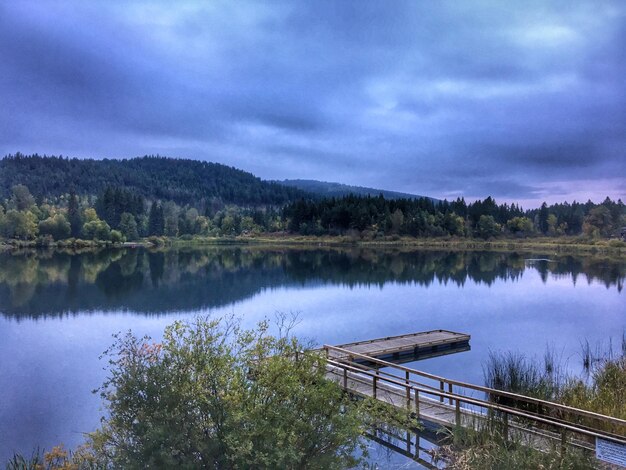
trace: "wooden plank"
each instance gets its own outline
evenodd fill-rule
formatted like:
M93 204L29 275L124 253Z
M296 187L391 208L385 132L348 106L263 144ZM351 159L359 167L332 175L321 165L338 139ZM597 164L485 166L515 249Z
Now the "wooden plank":
M419 353L420 350L427 351L432 351L438 349L452 348L456 346L465 348L470 341L470 335L444 330L433 330L431 331L421 332L396 336L392 336L344 344L337 346L342 349L376 358L386 356ZM342 355L336 351L332 353L334 357L338 357Z

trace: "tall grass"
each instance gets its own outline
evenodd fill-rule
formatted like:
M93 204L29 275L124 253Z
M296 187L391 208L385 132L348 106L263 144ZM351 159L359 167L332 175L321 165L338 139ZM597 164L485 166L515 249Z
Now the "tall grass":
M482 366L486 385L491 388L512 392L547 400L553 400L558 397L565 382L561 357L556 355L553 349L547 348L541 363L536 360L515 352L499 353L490 351L486 363Z
M6 464L6 470L36 470L45 469L44 464L44 459L40 450L41 449L35 449L29 459L19 454L15 454Z
M615 359L606 360L594 368L591 373L591 383L578 379L570 379L561 392L558 401L571 406L626 420L626 355Z
M591 372L593 368L596 364L617 359L621 357L626 357L626 330L623 330L620 342L620 347L614 351L613 346L613 341L612 337L609 338L607 347L599 343L593 349L586 338L581 344L582 358L583 366L586 371Z
M592 348L587 341L581 343L583 368L587 371L580 377L565 374L561 358L548 348L542 360L527 357L518 353L491 353L483 367L486 385L493 388L535 397L619 418L626 419L626 334L622 334L621 347L615 351L610 341L608 349L598 346ZM494 413L488 426L476 425L470 429L455 428L448 438L448 443L433 452L434 458L446 464L446 468L463 470L476 469L581 469L596 468L596 463L591 454L570 447L565 453L557 444L541 453L519 437L504 430L500 416ZM508 400L494 396L490 398L502 402ZM607 431L616 431L606 423Z
M517 393L582 409L626 420L626 333L622 333L620 348L614 348L613 341L609 340L608 345L591 346L588 341L581 342L583 373L577 376L565 373L561 358L548 348L542 361L516 353L497 353L491 352L483 368L486 385L492 388ZM503 404L512 404L510 400L495 396L492 399Z
M542 451L534 449L532 445L519 436L505 435L498 426L491 425L487 427L465 428L458 427L452 430L446 440L446 444L431 452L433 459L436 463L443 463L447 469L460 470L489 469L507 469L582 470L595 468L592 457L578 449L569 449L564 454L557 443Z
M103 470L112 468L106 457L107 456L97 456L88 445L81 445L74 452L66 450L62 444L54 447L49 451L44 451L38 448L28 458L16 453L6 464L6 470Z

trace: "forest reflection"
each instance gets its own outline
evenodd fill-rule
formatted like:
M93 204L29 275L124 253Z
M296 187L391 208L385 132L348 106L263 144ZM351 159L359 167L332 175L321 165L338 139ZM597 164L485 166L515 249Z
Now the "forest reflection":
M342 249L287 249L248 247L211 247L156 251L137 249L107 249L82 253L48 252L0 252L0 314L17 319L64 315L93 311L123 310L151 315L224 306L252 296L266 288L336 285L352 287L369 286L382 286L388 283L414 284L428 286L433 283L443 283L461 286L468 282L490 284L496 281L516 282L526 270L536 270L545 283L552 279L569 279L571 283L596 281L621 292L626 274L626 263L603 258L562 256L545 260L545 256L495 252L457 252L388 250L360 248Z

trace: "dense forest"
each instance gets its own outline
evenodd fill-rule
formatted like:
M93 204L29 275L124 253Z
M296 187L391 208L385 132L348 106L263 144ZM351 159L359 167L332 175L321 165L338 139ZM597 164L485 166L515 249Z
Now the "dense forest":
M293 188L265 182L248 173L216 164L154 157L145 157L132 160L71 160L59 157L23 156L19 154L0 160L0 238L47 243L62 240L95 240L112 242L135 241L145 237L218 237L278 232L305 235L346 235L354 239L370 240L388 237L434 237L483 238L557 236L583 236L589 238L618 238L626 222L626 211L623 202L607 198L601 203L565 203L525 210L515 204L498 204L491 197L468 204L461 198L450 202L424 198L387 199L381 193L378 197L350 195L339 198L318 198Z
M61 196L68 193L72 187L78 195L95 195L110 187L123 188L147 199L172 201L181 204L197 203L201 201L207 203L214 199L239 205L280 205L306 195L303 191L273 182L267 182L247 172L220 164L186 159L176 159L154 156L120 160L112 159L94 160L33 155L27 156L19 153L0 159L0 198L10 197L12 187L18 184L26 185L38 201Z
M301 199L286 206L283 213L290 231L306 235L343 234L350 231L357 232L366 238L378 237L390 234L417 237L438 237L445 236L491 238L507 235L514 237L579 235L608 238L620 235L620 230L626 223L625 206L621 200L615 202L607 197L601 204L572 202L552 205L543 204L539 209L525 211L516 204L499 204L491 197L468 204L462 197L452 202L447 201L437 202L427 198L390 200L383 197L363 197L351 195L343 198L332 198L319 201Z

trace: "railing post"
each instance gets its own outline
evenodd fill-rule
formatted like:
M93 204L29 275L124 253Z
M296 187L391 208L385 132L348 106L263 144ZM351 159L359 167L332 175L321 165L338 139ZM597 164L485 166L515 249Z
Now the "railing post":
M565 457L567 449L567 442L566 429L562 427L561 434L561 441L560 458L561 466L563 461Z
M509 421L508 413L505 412L503 419L503 436L505 441L508 440L509 430L509 425L508 421Z
M344 390L347 390L347 369L345 366L343 369L343 382Z
M406 385L406 403L407 411L410 411L410 404L411 396L410 398L411 390L409 382L409 371L407 370L405 375Z
M407 453L411 454L410 453L411 445L411 437L410 432L411 431L407 430L406 435L406 447Z
M415 392L415 408L416 416L419 420L420 412L419 391L416 387Z
M455 417L456 425L459 426L461 425L461 418L460 405L460 401L458 398L454 401L456 401L455 412Z
M453 387L452 383L449 383L448 386L448 391L450 395L452 395L453 391ZM452 405L453 400L451 396L450 398L449 399L449 404Z
M377 381L378 377L376 374L373 378L373 398L377 398Z
M442 381L440 381L440 391L443 392L444 392L444 382ZM442 403L444 402L444 398L442 393L440 396L440 402Z

